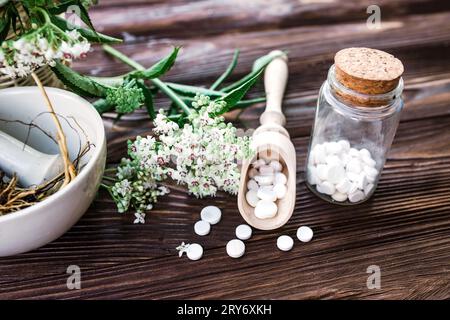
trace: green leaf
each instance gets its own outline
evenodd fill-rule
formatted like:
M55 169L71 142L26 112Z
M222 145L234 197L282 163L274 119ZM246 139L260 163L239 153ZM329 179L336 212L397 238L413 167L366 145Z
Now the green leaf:
M262 69L257 73L256 73L250 78L243 83L241 85L224 96L217 99L215 100L218 101L225 101L227 105L226 108L225 112L229 110L235 106L246 94L250 88L254 85L256 81L259 77L263 71Z
M48 9L49 13L56 15L58 15L67 12L67 9L71 6L76 5L77 7L78 3L78 0L69 0L67 1L61 1L61 3L53 7Z
M96 33L95 28L91 20L87 10L85 6L83 5L81 0L78 0L78 5L80 9L80 17L83 22Z
M154 107L153 96L151 91L143 82L139 81L135 84L142 90L144 97L144 104L146 108L148 114L152 121L156 118L156 115Z
M65 31L76 30L84 37L90 42L106 44L114 44L121 43L123 40L116 38L112 37L96 32L92 31L92 30L76 26L72 24L66 20L58 16L52 16L51 19L52 23L61 29Z
M52 69L61 81L68 87L76 93L83 96L94 97L105 97L108 87L96 82L88 77L82 75L74 71L70 68L66 66L59 62L58 61Z
M105 86L110 87L119 87L123 85L126 77L128 75L123 75L125 76L109 77L103 77L85 76L87 77L91 80Z
M231 62L223 74L211 85L210 89L214 90L215 89L219 87L231 74L235 68L236 67L239 56L239 51L237 48L235 51Z
M219 91L208 89L201 87L192 86L188 85L183 85L174 83L166 82L166 85L174 91L180 95L185 96L194 97L197 93L205 95L212 97L220 97L225 95L224 93Z
M253 65L252 72L251 72L236 82L222 89L222 91L227 92L229 92L242 85L242 84L247 82L248 80L253 78L255 74L261 73L261 71L265 69L265 68L272 60L285 54L285 53L282 52L274 54L270 53L257 59L254 63Z
M152 79L157 78L166 73L173 65L174 64L178 54L180 47L175 47L170 55L169 55L158 62L148 69L147 69L143 71L138 71L133 74L137 76L138 77L146 79Z
M2 7L7 4L10 0L0 0L0 7Z
M8 15L7 14L5 18L1 18L0 23L0 44L4 42L2 41L5 41L8 35L10 28L11 22L10 24L10 19Z

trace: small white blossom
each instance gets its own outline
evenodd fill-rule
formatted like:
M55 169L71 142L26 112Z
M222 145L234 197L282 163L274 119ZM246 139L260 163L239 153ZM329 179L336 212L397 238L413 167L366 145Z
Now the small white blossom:
M45 34L37 31L29 34L23 35L17 40L4 41L3 49L0 54L0 74L4 74L13 79L27 76L40 67L47 65L54 66L57 60L69 61L80 58L84 58L90 49L90 43L75 30L65 32L68 37L69 41L63 41L50 44L47 39Z
M134 220L134 224L145 224L145 215L146 217L145 213L136 212L135 215L136 219Z
M154 121L154 133L156 137L149 136L145 137L138 136L134 142L129 142L128 151L129 159L123 159L116 175L119 180L111 190L120 212L124 212L130 207L139 212L151 209L158 196L167 194L169 189L156 183L169 177L179 184L187 186L189 192L197 197L214 196L220 190L233 194L237 194L240 178L240 172L237 161L249 157L253 152L250 148L250 138L245 136L240 137L236 136L236 129L230 124L225 124L223 117L212 118L210 112L220 110L225 106L223 102L218 103L202 95L197 95L193 104L198 110L193 112L189 117L189 121L181 128L161 111Z
M185 242L182 242L180 246L176 247L176 250L179 251L179 257L183 257L182 256L186 251L187 253L187 250L190 245L191 244L185 244Z

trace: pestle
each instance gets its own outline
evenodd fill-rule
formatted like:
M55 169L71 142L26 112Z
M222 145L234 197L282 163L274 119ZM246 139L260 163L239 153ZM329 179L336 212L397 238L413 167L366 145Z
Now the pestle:
M64 165L62 157L59 155L49 155L38 151L9 135L1 131L0 132L0 169L6 173L10 178L16 173L20 185L23 187L37 186L54 178L64 170Z

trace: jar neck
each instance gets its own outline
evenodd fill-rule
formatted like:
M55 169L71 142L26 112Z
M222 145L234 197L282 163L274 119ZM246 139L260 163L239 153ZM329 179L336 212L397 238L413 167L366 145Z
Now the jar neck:
M395 89L389 92L381 94L366 94L358 92L345 86L336 78L335 65L332 65L329 70L327 80L331 93L335 98L337 100L350 107L359 108L368 108L372 109L387 108L395 106L397 101L401 99L401 95L403 90L403 80L400 78L398 85Z

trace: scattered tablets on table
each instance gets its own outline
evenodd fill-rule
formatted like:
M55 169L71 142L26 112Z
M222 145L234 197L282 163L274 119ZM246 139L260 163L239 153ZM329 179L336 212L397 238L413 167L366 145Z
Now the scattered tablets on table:
M237 227L236 228L235 233L237 238L241 240L249 240L252 235L252 230L250 226L246 224L242 224Z
M221 217L221 211L218 207L214 206L208 206L203 208L200 215L202 220L207 222L211 224L212 225L216 224L220 221Z
M306 226L301 226L297 231L297 238L302 242L309 242L313 237L313 233L312 229Z
M228 242L226 246L226 251L229 256L233 258L239 258L243 256L245 252L245 246L244 242L238 239L233 239Z
M291 236L283 235L277 238L277 248L283 251L288 251L292 249L294 242Z
M209 234L211 227L210 223L206 221L202 220L199 221L194 224L194 230L197 235L202 236Z

